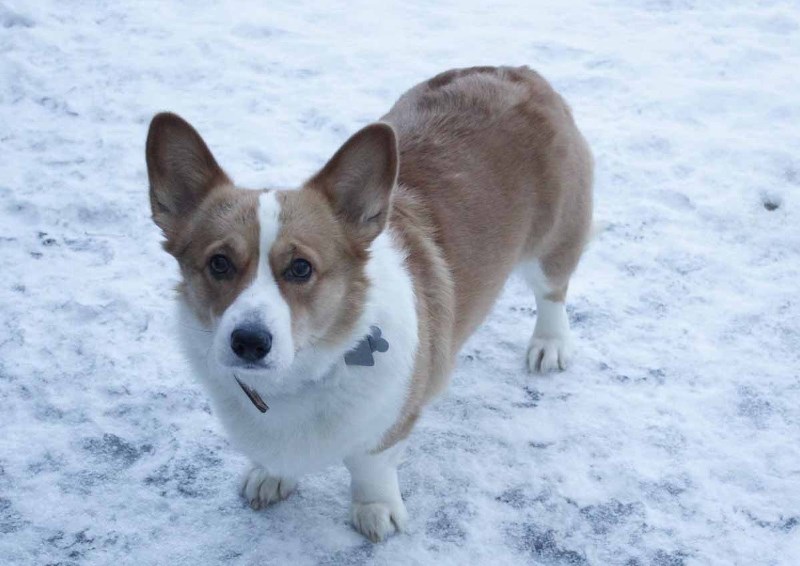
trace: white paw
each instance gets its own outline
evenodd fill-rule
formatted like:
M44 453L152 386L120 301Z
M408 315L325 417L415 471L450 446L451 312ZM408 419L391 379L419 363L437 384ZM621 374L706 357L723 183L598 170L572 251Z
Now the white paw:
M407 512L403 503L391 504L382 502L366 503L352 502L351 519L354 526L358 531L373 542L381 542L389 535L396 531L400 532L404 530L408 517Z
M290 478L285 478L270 476L263 468L255 467L249 471L244 480L242 487L242 494L253 510L258 510L271 504L283 500L293 492L297 486L297 482Z
M545 373L547 372L566 369L571 356L571 346L568 338L563 337L547 338L537 337L535 334L531 339L528 349L527 357L528 367L531 372L538 372Z

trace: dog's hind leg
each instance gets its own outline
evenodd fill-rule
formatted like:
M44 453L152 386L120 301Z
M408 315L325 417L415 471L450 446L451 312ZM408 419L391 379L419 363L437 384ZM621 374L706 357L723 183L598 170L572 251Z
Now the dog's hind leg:
M540 215L532 219L530 238L523 252L519 268L534 293L537 306L537 318L535 328L528 347L527 362L530 370L544 372L566 368L572 352L572 345L565 301L570 279L577 266L590 234L592 218L592 177L593 161L588 146L578 131L574 130L553 147L563 151L552 153L541 182L537 187L538 201L536 209Z
M531 372L547 372L566 368L572 352L572 346L568 318L565 305L565 299L568 282L558 283L549 279L538 260L532 260L521 264L520 271L534 292L537 308L537 316L535 328L529 343L527 355L527 365Z

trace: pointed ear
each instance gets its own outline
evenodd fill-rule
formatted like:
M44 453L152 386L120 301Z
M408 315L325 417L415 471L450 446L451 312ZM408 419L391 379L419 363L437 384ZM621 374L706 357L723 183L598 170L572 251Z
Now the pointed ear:
M193 127L179 116L171 113L159 113L151 121L146 144L146 157L150 187L150 200L153 219L169 240L179 231L182 221L188 217L214 188L231 182L214 158L204 141Z
M399 156L396 137L393 129L389 124L380 122L366 126L348 139L323 168L309 182L310 187L323 193L331 204L335 212L344 222L351 237L366 246L384 229L389 215L392 191L397 181Z

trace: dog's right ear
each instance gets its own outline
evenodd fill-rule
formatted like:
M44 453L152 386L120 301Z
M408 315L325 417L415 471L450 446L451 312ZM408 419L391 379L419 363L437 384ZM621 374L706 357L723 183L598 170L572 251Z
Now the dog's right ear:
M146 144L146 157L150 187L150 201L153 220L162 230L168 241L172 240L180 229L182 222L190 216L203 200L215 187L232 183L218 164L202 138L190 124L174 113L158 113L151 122Z

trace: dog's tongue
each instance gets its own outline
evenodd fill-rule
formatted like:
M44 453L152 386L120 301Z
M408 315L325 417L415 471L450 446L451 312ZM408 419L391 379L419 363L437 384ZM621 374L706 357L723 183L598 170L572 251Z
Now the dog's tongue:
M252 389L240 380L238 377L234 376L237 382L257 409L262 413L265 413L269 408L267 405L256 391Z

